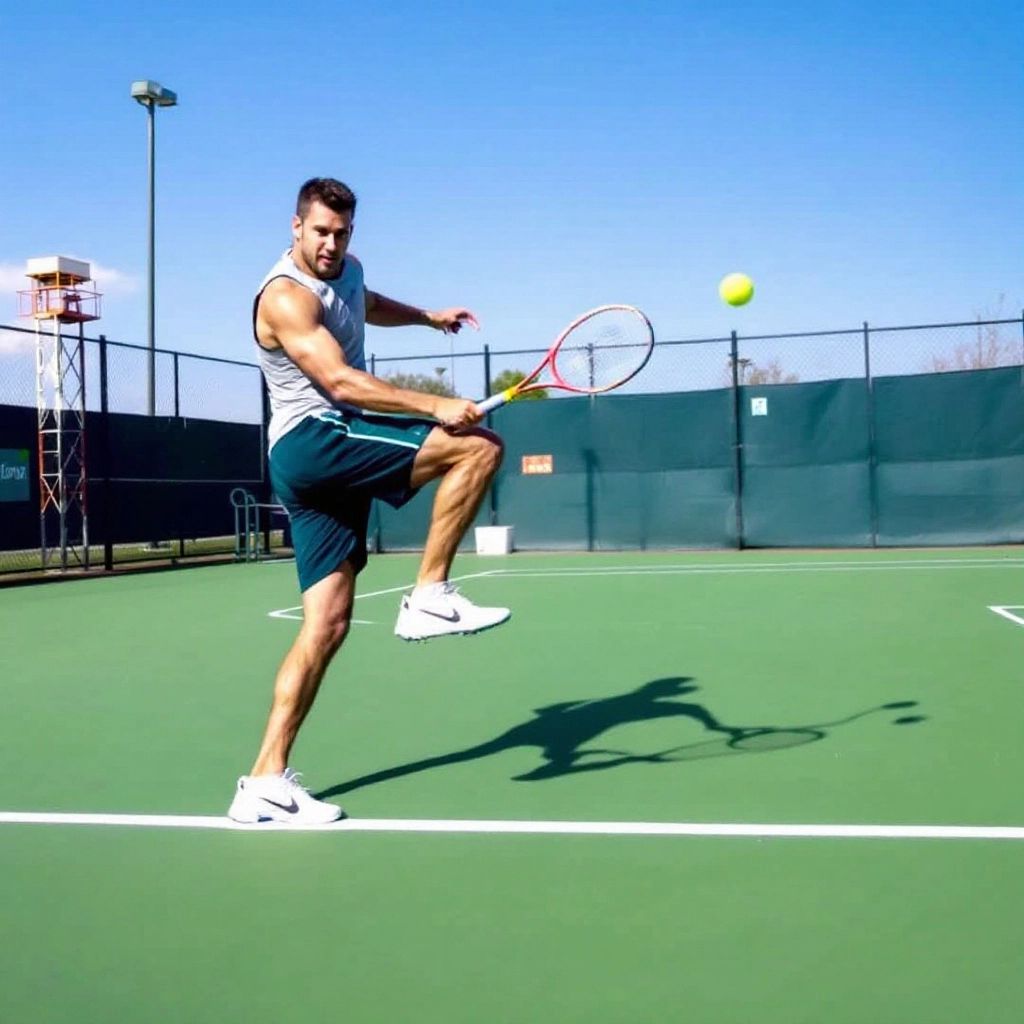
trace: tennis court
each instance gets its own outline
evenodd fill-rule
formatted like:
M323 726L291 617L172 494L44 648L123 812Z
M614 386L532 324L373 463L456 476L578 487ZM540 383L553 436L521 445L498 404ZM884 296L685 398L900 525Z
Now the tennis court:
M300 738L294 760L313 792L341 802L350 820L317 831L232 827L222 815L259 742L274 670L298 626L293 564L232 565L3 590L5 713L0 720L0 861L5 949L0 1019L13 1024L73 1021L362 1022L711 1022L1018 1021L1024 992L1019 906L1024 897L1024 748L1024 549L964 550L693 552L461 557L454 568L473 600L512 606L512 624L479 636L405 645L391 635L399 590L414 577L415 555L376 556L362 578L354 629Z

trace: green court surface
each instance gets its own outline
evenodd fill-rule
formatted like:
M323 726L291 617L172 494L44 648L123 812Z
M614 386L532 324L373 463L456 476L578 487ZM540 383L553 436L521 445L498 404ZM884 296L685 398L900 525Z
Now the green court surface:
M416 572L413 556L376 556L361 579L354 632L329 674L294 754L310 788L341 801L355 825L314 831L220 827L237 776L248 768L262 728L274 670L298 627L293 564L233 565L1 590L4 713L0 719L0 866L3 946L0 1020L8 1024L59 1022L453 1022L632 1024L636 1022L1018 1022L1024 1000L1021 904L1024 900L1024 550L1004 548L949 551L685 553L460 557L455 569L471 599L512 607L512 623L480 636L405 645L392 635L398 592ZM685 834L693 826L751 825L751 835ZM111 816L102 824L25 818L62 813ZM818 835L771 836L771 826L825 825ZM897 838L876 826L922 826ZM939 827L968 826L959 839Z

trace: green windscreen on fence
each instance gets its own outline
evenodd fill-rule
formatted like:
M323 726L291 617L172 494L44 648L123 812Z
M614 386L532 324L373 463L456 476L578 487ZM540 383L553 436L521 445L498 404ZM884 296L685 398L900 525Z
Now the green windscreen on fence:
M229 496L234 487L243 487L266 499L269 490L263 482L263 433L258 425L172 417L90 412L86 414L87 492L90 542L94 545L226 537L234 533L234 518ZM0 505L0 552L37 548L40 541L39 480L36 410L20 407L0 406L0 447L28 451L26 491L21 500Z
M495 428L505 440L506 452L493 497L496 523L513 527L517 547L539 549L589 549L748 546L841 546L1002 543L1024 541L1024 394L1021 368L876 378L871 389L863 379L740 387L735 408L730 389L659 395L559 399L508 405L493 416ZM420 547L429 521L429 502L422 497L398 512L382 508L378 519L381 547ZM490 522L488 502L476 522ZM738 504L742 513L742 537L738 534Z
M683 393L562 398L510 404L491 417L506 446L503 467L475 522L512 526L519 548L600 550L679 547L929 545L1021 542L1024 535L1024 371L1018 367L905 376L754 386ZM178 418L88 413L90 536L94 543L223 536L234 530L229 492L242 486L265 498L259 426ZM34 410L0 406L0 450L7 451L4 474L12 479L0 502L0 551L36 546L39 522ZM370 541L385 550L423 546L436 484L400 511L376 504Z
M731 395L726 389L706 392L648 396L611 396L542 401L504 407L495 418L495 426L506 441L506 458L498 481L497 502L501 522L514 525L516 544L524 547L602 549L677 546L725 546L735 543L734 465L730 443ZM552 473L523 473L523 458L550 456Z
M875 381L875 407L877 427L879 544L947 544L1016 542L1024 538L1024 371L1019 366L963 372L886 378Z
M865 380L842 380L813 383L740 388L743 481L744 541L748 546L862 546L871 544L871 509L867 388Z
M684 394L557 399L509 405L493 415L494 427L505 441L505 459L495 485L496 523L514 526L516 546L537 549L604 549L678 546L717 547L736 544L735 468L731 443L732 399L728 389ZM422 495L398 513L377 503L383 548L421 546L429 515L429 495ZM490 504L486 502L477 523L490 523ZM537 466L550 466L550 472L531 472Z

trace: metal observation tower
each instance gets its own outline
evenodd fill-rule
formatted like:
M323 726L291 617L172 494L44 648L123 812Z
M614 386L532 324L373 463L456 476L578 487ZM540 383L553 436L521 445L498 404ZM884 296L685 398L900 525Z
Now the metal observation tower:
M33 281L30 289L19 292L19 315L34 319L36 331L36 387L38 422L37 438L40 503L41 555L43 569L77 567L89 568L84 347L84 323L100 319L100 293L84 287L91 281L91 269L87 262L58 256L27 260L26 275ZM77 334L62 334L62 325L78 324Z

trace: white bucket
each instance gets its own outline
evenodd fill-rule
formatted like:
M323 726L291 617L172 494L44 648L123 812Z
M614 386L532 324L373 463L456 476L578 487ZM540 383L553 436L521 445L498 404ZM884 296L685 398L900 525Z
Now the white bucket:
M513 528L508 526L475 527L476 554L481 555L505 555L511 553L513 546Z

